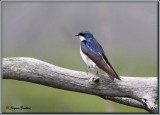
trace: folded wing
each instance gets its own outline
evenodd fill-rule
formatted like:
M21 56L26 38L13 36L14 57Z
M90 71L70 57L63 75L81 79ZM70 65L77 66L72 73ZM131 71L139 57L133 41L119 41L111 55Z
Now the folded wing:
M120 80L119 76L117 74L114 70L113 68L106 57L104 52L100 44L94 39L93 40L88 42L84 41L81 42L81 46L82 52L86 54L94 63L96 63L97 66L101 69L106 72L111 79L114 80L114 78L118 79Z

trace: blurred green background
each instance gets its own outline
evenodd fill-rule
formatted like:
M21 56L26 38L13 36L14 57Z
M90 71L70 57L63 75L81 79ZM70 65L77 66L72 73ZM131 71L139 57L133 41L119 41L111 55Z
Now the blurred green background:
M86 66L80 57L79 50L80 42L78 38L73 36L83 30L87 30L93 33L95 37L103 47L109 60L117 72L119 76L157 77L157 2L6 2L2 1L2 28L3 50L3 57L29 57L36 58L61 67L82 71L86 71ZM99 97L81 93L52 88L31 83L7 79L2 81L2 88L3 92L2 103L3 105L2 112L38 112L52 113L57 112L100 112L137 113L148 112L144 110L131 107L105 100ZM9 110L5 108L8 106L12 106L17 107L22 106L32 108L27 110Z

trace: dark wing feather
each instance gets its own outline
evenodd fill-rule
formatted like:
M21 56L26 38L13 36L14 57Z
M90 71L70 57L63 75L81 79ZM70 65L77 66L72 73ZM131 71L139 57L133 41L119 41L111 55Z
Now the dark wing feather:
M94 39L92 41L86 42L88 41L83 41L81 42L81 46L82 52L86 54L93 62L95 62L98 67L107 73L112 80L114 80L114 78L116 78L120 80L119 76L117 74L114 70L113 68L106 57L104 52L102 48L98 42Z

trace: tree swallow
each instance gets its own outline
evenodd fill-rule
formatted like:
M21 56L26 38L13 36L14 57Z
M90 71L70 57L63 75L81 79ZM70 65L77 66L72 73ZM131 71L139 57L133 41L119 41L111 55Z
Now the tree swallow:
M82 58L86 64L88 68L87 71L87 73L89 68L97 70L97 75L98 73L98 69L100 69L107 73L109 77L110 77L113 81L115 77L116 79L120 80L120 78L115 71L112 66L109 62L106 56L102 47L90 32L86 31L82 31L75 36L79 36L81 42L80 49L80 53Z

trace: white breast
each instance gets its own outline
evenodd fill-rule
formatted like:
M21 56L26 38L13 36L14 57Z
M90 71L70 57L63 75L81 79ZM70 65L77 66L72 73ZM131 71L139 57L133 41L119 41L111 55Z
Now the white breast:
M81 36L79 36L80 40L81 41L86 40L85 37Z
M89 57L82 52L81 47L80 48L80 53L83 60L89 68L95 69L99 69L98 68L94 62L90 59L89 58Z

